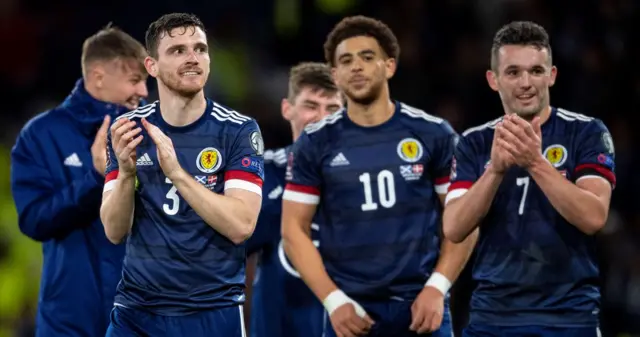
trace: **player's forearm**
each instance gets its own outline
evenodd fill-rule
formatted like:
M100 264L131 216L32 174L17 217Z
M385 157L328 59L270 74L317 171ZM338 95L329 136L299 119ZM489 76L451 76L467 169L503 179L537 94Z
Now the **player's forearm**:
M455 243L445 238L442 243L441 247L440 256L434 271L443 275L452 283L457 279L467 263L475 247L478 237L478 229L476 228L472 233L465 238L461 243Z
M182 197L206 223L219 233L223 235L236 244L239 244L247 240L252 234L255 228L256 218L254 214L244 202L236 198L218 194L211 191L197 181L186 172L181 170L181 172L173 177L172 182Z
M117 244L121 242L124 237L128 234L131 229L133 221L135 198L135 175L125 175L120 173L115 181L114 188L110 191L104 193L110 193L103 201L100 210L100 215L105 231L106 236L112 243Z
M568 180L557 171L550 163L543 159L541 159L529 168L529 172L536 183L540 188L558 213L570 223L586 234L590 235L594 234L604 227L606 221L608 216L608 207L601 202L596 195L577 186Z
M328 275L319 252L313 243L309 233L305 233L298 224L288 224L284 223L282 236L283 240L283 246L288 258L299 273L303 280L321 302L332 292L338 288Z
M488 212L499 186L503 179L503 175L495 172L489 168L485 172L464 195L456 199L449 201L445 207L443 215L443 230L445 237L455 243L461 243L471 234Z

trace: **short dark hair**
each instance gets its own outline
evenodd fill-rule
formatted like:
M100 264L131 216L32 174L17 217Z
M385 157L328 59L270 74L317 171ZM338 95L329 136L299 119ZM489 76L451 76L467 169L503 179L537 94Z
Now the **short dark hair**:
M288 91L288 100L293 103L304 87L308 87L315 91L316 90L323 90L332 93L338 92L338 89L333 79L330 68L326 64L313 62L305 62L292 67L290 71Z
M493 39L491 53L491 68L495 71L498 67L499 48L508 45L513 45L532 46L539 49L548 49L550 59L551 61L551 48L549 40L549 35L543 27L531 21L515 21L505 25L497 31Z
M367 36L376 39L387 57L398 60L400 53L400 47L397 38L389 27L381 21L371 18L363 16L353 16L345 18L337 24L329 34L324 45L324 52L326 61L332 66L335 66L335 51L338 45L343 41L350 38L360 36Z
M170 35L171 31L176 28L196 27L201 29L206 33L204 25L196 15L185 13L170 13L162 16L158 19L150 24L146 32L145 37L146 47L148 52L152 57L157 58L158 56L158 50L159 40L162 36L164 34Z
M110 61L120 59L134 60L138 63L143 72L147 72L144 69L144 60L147 55L146 51L143 45L131 36L120 29L111 25L111 23L105 27L86 39L83 44L82 49L81 63L83 75L86 75L86 69L92 62L101 61Z

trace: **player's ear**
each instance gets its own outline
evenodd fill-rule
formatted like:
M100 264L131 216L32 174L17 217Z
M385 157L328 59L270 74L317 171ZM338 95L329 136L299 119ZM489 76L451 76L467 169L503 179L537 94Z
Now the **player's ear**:
M555 83L557 75L557 68L556 66L552 66L550 72L550 76L549 87L552 87Z
M281 111L282 115L285 120L290 121L292 117L291 114L291 109L292 105L291 104L287 98L283 98L281 104Z
M149 56L147 56L144 61L144 64L145 68L149 75L155 78L158 74L157 65L157 61Z
M102 89L104 85L104 80L105 74L104 67L99 66L94 68L92 72L95 80L96 86L98 89Z
M498 91L497 76L498 76L497 73L492 70L487 70L486 73L486 77L488 84L492 90L497 91Z
M385 67L386 79L389 80L393 77L395 73L397 68L397 64L395 59L393 58L387 58L385 61Z
M86 74L86 80L87 80L95 84L98 89L102 89L104 86L104 78L106 72L102 63L95 62L87 67Z

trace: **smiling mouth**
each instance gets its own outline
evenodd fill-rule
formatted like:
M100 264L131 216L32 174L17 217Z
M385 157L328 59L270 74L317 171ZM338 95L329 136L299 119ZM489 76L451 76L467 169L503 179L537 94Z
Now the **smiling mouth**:
M519 100L529 100L535 97L537 95L535 94L521 94L523 95L518 95L515 97Z
M188 77L195 76L199 76L202 72L198 70L188 70L190 71L185 71L180 73L181 76Z
M358 78L354 78L350 80L349 79L349 83L355 85L363 85L368 82L368 79L363 77L356 77Z
M130 108L134 108L133 109L137 108L140 103L140 99L136 98L132 98L128 100L127 100L125 104L129 106L126 107Z

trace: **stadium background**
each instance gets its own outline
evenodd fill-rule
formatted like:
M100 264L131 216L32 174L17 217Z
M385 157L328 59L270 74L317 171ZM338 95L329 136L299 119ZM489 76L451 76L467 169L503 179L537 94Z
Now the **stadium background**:
M492 35L500 25L515 19L534 20L547 28L551 36L554 60L559 69L558 82L552 90L552 103L570 110L602 118L612 132L617 150L616 160L618 181L607 226L600 235L603 276L603 336L622 336L624 332L640 334L640 212L636 195L640 182L634 172L639 158L633 155L639 140L633 120L640 102L640 48L633 32L639 28L640 1L632 0L254 0L145 0L133 1L55 0L1 0L0 5L0 84L3 103L0 123L0 336L31 336L39 282L41 259L40 246L20 234L9 186L9 152L18 131L30 117L59 103L69 92L80 73L80 54L82 41L110 21L142 41L147 24L162 14L177 11L193 12L201 17L209 32L212 56L212 71L206 91L208 95L258 119L268 147L285 145L289 140L289 129L279 116L279 101L286 93L288 68L300 61L322 61L324 37L344 15L363 14L382 19L396 32L402 47L399 70L391 84L393 97L449 120L458 132L502 114L498 96L489 89L484 78ZM459 295L457 327L464 322L464 310L471 285L467 271L455 289ZM155 84L150 80L151 99L155 99Z

